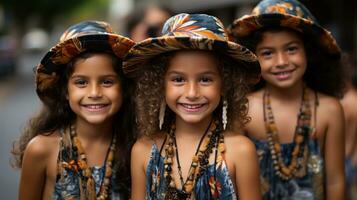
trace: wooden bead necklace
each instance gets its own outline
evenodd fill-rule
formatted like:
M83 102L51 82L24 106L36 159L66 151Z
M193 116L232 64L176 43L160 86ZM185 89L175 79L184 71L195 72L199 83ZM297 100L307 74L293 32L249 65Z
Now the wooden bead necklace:
M282 148L279 142L278 133L277 127L274 121L274 118L270 101L270 96L267 90L264 91L263 98L264 119L265 125L267 132L267 139L271 156L273 161L274 169L277 176L284 180L288 180L294 177L296 171L297 171L301 164L298 162L299 158L303 157L305 148L307 151L306 144L312 130L310 125L311 119L311 113L309 97L307 88L304 86L303 90L302 99L297 121L297 125L295 130L294 141L294 146L293 150L291 154L291 160L288 166L284 164L281 151Z
M224 141L220 139L220 131L218 127L218 120L210 123L209 127L206 130L199 143L195 154L192 159L192 161L186 181L184 182L182 175L181 166L179 160L177 147L175 135L175 125L172 125L170 130L167 136L168 138L168 142L165 146L164 175L166 182L166 189L165 199L175 200L178 199L191 199L191 195L196 182L208 167L209 161L209 157L212 152L213 148L218 146L217 142ZM178 164L178 168L182 189L181 191L177 189L174 179L171 175L172 171L173 158L176 153L176 159ZM202 145L200 144L205 143Z
M78 166L78 170L80 174L80 183L81 199L92 200L104 200L108 198L108 193L110 185L110 181L112 174L112 167L115 153L116 145L116 138L113 134L109 149L108 149L105 161L104 177L101 183L100 190L97 196L96 194L95 183L93 178L91 169L87 163L87 158L83 148L79 139L76 133L75 127L72 125L70 128L70 134L72 142L75 158L80 158L77 162Z

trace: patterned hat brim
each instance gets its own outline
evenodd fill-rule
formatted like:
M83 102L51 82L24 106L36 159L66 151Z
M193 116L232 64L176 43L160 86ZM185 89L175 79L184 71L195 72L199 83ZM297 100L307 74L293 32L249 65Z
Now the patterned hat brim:
M139 71L155 57L161 54L168 52L183 50L202 50L215 51L231 57L237 61L245 65L237 65L237 67L246 67L251 76L253 80L249 80L253 84L259 80L260 74L260 67L258 63L257 58L253 53L243 46L233 42L227 41L216 40L207 38L191 37L163 36L162 37L152 38L147 39L134 45L127 55L124 59L123 66L123 70L126 75L130 77L133 77L140 73Z
M315 36L318 41L317 42L325 51L327 53L333 56L339 57L341 56L341 52L340 48L331 33L319 25L310 20L288 14L270 13L269 14L251 15L247 15L240 18L234 21L232 25L228 30L230 37L237 38L249 37L253 32L264 27L275 26L290 28L304 34Z
M50 49L45 55L42 59L40 63L36 68L36 89L37 93L41 100L46 101L52 98L51 95L53 93L54 89L58 87L59 74L57 73L60 71L75 57L84 52L93 50L98 51L107 51L112 52L121 59L127 54L129 50L135 43L130 39L120 35L114 34L94 34L90 35L84 35L69 39L59 43Z

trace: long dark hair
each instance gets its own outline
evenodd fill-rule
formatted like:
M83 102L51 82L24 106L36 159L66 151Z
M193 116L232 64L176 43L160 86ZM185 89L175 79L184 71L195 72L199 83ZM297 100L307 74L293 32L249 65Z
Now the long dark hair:
M13 167L21 168L24 152L31 139L38 135L50 135L61 128L69 127L74 121L76 117L75 113L72 111L66 98L68 79L72 75L74 68L74 63L79 59L86 59L91 57L96 54L108 54L111 58L115 72L118 74L122 88L123 103L118 113L115 114L113 118L113 132L116 136L118 141L115 161L118 166L116 177L117 177L119 191L127 197L129 196L130 176L126 175L130 173L130 150L136 138L135 134L133 104L131 98L133 85L132 81L124 76L122 70L122 62L120 59L110 52L102 52L88 51L79 55L66 65L61 67L59 71L60 77L52 94L57 94L57 98L53 101L45 101L40 112L34 117L30 119L22 134L18 140L14 142L12 150L13 157L12 162Z

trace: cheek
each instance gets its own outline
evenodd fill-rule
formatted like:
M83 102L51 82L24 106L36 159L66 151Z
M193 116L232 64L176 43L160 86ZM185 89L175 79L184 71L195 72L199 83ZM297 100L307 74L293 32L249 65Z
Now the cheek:
M261 68L261 71L262 73L268 71L271 65L272 65L272 61L270 61L260 58L258 58L259 63Z
M85 95L84 94L84 90L79 89L72 86L69 86L68 89L66 96L67 100L71 102L71 101L75 101L81 98L81 96Z
M203 90L202 91L204 95L205 93L207 98L208 97L211 101L211 103L216 104L218 105L220 101L222 95L221 95L223 92L223 88L222 90L223 85L219 84L216 85L208 88L206 88ZM224 94L223 95L224 97Z
M116 102L121 105L123 101L123 92L121 87L119 85L118 87L112 88L109 90L107 92L108 98L109 96L111 100L112 98L112 101Z

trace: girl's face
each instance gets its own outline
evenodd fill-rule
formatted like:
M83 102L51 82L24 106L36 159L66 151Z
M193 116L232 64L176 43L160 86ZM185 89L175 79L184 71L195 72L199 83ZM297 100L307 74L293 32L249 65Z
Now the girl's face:
M256 51L261 67L261 72L262 76L267 83L268 84L281 88L289 88L303 81L303 76L306 70L307 65L307 61L303 42L301 38L295 32L286 30L280 31L268 31L264 32L262 36L262 40L257 46Z
M112 60L110 56L105 54L95 54L87 59L80 59L74 63L74 70L68 81L68 93L67 97L70 107L77 116L77 120L83 120L88 123L93 124L101 124L110 121L114 114L118 112L122 104L122 95L121 90L122 90L119 77L113 68Z
M166 102L170 109L176 114L177 118L189 123L199 123L205 120L210 120L213 112L219 104L220 100L222 84L221 76L218 70L218 63L215 57L210 52L200 51L179 51L171 58L165 77L165 94Z

